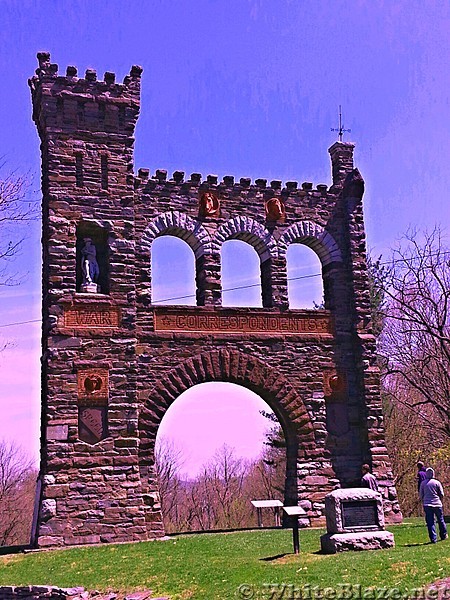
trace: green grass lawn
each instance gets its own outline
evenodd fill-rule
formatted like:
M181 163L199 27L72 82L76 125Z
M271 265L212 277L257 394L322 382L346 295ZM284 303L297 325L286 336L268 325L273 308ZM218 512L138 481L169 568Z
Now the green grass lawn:
M396 548L387 550L343 553L336 555L321 555L319 539L324 530L300 530L301 555L292 555L292 530L265 530L227 533L177 536L168 541L161 541L10 555L0 557L0 585L54 585L64 587L82 586L87 589L131 591L148 588L160 595L166 595L175 600L192 598L196 600L226 600L230 598L277 598L284 599L300 597L287 586L283 594L281 586L271 588L271 584L288 584L300 588L307 585L338 589L341 584L396 588L402 592L450 576L450 540L430 545L423 521L417 519L389 529L395 534ZM250 589L238 587L249 583Z

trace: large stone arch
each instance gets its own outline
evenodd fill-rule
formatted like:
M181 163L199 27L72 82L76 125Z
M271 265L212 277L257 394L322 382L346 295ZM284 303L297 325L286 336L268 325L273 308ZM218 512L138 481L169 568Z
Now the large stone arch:
M335 487L359 484L361 463L369 462L380 481L386 513L391 513L391 521L400 517L393 475L385 446L375 339L371 329L362 198L363 182L353 163L353 144L337 142L330 147L333 185L289 182L259 180L223 178L192 173L188 180L180 170L169 179L165 170L140 169L133 177L134 132L139 112L141 68L133 66L123 85L112 87L113 73L98 82L94 76L76 80L72 66L63 77L46 52L38 53L39 68L31 80L33 115L41 139L43 195L42 401L41 462L33 542L37 547L142 540L163 535L152 453L158 425L170 403L185 389L203 381L231 381L251 388L271 404L288 434L291 470L299 500L307 501L310 524L324 524L324 496ZM151 247L156 236L175 235L189 244L196 259L197 307L163 306L152 303ZM222 306L220 247L228 239L240 239L252 245L261 260L263 308ZM310 246L321 259L326 308L320 311L290 310L288 304L286 262L287 247L296 241ZM77 282L77 235L91 239L104 253L102 280L92 282L80 271L81 286ZM265 203L275 195L283 201L285 217L266 228ZM207 190L217 196L218 211L199 220L199 197ZM74 218L87 223L101 218L105 231L73 226ZM100 96L108 98L101 111L92 110ZM82 125L78 117L80 104L87 108ZM55 177L55 165L59 165L64 177Z
M155 386L146 394L147 398L142 407L139 418L139 466L144 496L151 499L148 503L149 511L158 510L158 492L155 485L154 462L154 452L157 433L160 424L170 406L183 392L198 384L215 381L234 383L248 388L260 396L270 406L277 416L284 432L287 445L287 464L285 498L285 504L296 504L298 500L298 463L314 456L314 460L318 461L314 428L304 402L292 384L281 374L258 358L240 351L222 349L214 351L202 353L188 359L163 375Z
M278 243L279 255L285 258L289 246L294 243L301 243L309 247L316 253L320 260L323 267L335 262L342 262L342 255L338 245L331 234L326 231L324 227L313 221L299 221L288 227L279 238Z
M285 377L256 357L236 350L222 349L196 355L188 359L167 372L149 392L149 396L143 406L139 417L140 445L141 451L146 449L146 443L155 438L160 422L173 401L185 391L197 384L214 381L235 383L247 387L262 397L272 407L284 429L293 428L292 430L303 443L315 443L314 430L308 412L298 393Z

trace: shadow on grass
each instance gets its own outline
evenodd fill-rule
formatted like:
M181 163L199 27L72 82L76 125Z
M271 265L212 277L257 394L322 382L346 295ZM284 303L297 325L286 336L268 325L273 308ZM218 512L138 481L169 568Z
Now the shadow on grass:
M0 546L0 556L6 555L23 553L24 552L31 549L31 545L18 545L14 546Z
M284 557L287 556L291 555L291 553L282 553L284 554L280 554L273 556L261 558L258 560L268 562L275 561Z
M419 543L401 544L397 544L403 547L416 547L420 546L429 545L432 543L430 542L423 542Z

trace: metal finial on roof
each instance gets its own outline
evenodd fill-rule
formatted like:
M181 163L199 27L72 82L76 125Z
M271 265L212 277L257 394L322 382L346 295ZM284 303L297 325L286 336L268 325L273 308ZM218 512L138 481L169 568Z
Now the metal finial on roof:
M343 134L347 132L350 133L352 129L345 129L342 122L342 112L341 105L339 105L339 128L331 128L332 133L333 132L338 132L339 141L342 142L343 140Z

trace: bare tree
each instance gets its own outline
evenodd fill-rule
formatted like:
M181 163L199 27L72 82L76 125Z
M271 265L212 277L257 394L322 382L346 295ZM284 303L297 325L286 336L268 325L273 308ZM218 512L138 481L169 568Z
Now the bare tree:
M161 500L161 508L163 517L167 531L177 531L183 529L183 499L184 493L181 472L183 462L182 452L171 442L165 439L160 439L158 443L155 454L156 471Z
M34 499L34 493L37 473L33 467L32 463L16 445L0 441L0 546L23 544L28 543L30 538Z
M14 285L20 282L17 272L11 271L11 263L19 253L25 236L24 225L38 217L39 211L38 204L30 199L30 181L28 177L21 176L16 173L10 173L0 177L0 285ZM0 167L5 168L4 162Z
M421 423L433 431L435 447L450 443L450 249L444 245L440 230L436 229L430 234L426 234L422 243L416 234L407 235L404 241L394 252L385 290L384 327L381 338L380 351L384 358L384 382L387 389L395 400L403 404L421 419Z

